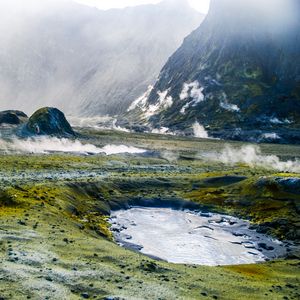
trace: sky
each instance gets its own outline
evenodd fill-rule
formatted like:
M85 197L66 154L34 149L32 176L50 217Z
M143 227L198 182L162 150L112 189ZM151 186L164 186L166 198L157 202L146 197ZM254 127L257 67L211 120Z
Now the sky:
M120 8L130 6L143 5L141 4L157 3L161 1L162 0L76 0L74 1L101 9ZM209 6L209 4L210 0L187 0L189 1L191 6L203 13L207 13Z

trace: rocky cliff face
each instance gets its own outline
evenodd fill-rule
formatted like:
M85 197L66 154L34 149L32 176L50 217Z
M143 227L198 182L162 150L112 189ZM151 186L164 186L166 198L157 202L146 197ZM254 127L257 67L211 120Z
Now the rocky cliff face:
M266 141L299 141L300 115L300 14L299 0L256 1L250 0L243 1L235 0L213 0L208 16L198 29L186 38L183 44L171 57L163 68L155 85L129 109L127 116L127 125L131 123L146 124L151 128L167 128L171 131L180 131L189 132L192 125L196 122L203 124L211 136L239 139Z
M28 4L21 0L2 0L0 4L0 37L1 41L0 60L0 109L21 109L30 114L39 107L54 106L69 114L82 115L117 114L126 110L129 104L145 90L149 84L154 84L157 75L170 55L179 47L185 37L201 23L203 15L191 8L185 0L166 0L156 5L144 5L130 8L102 11L70 1L56 0L31 0Z

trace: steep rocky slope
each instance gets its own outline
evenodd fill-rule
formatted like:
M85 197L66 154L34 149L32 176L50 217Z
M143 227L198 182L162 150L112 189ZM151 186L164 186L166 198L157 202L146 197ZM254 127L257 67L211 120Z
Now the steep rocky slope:
M21 109L30 114L39 107L46 106L58 107L67 114L85 115L116 114L126 109L132 100L139 96L155 79L166 60L178 47L184 38L202 22L203 15L191 8L185 0L165 0L158 4L103 11L68 1L48 0L42 1L32 0L28 3L20 0L0 1L0 37L1 41L0 60L0 109Z
M198 122L204 126L212 136L239 139L265 141L300 142L300 112L300 14L299 1L293 0L260 1L216 0L211 2L210 12L199 28L186 38L183 44L168 61L162 70L154 87L132 105L127 115L128 122L120 122L129 126L131 122L146 125L157 130L182 131L189 132L193 123Z

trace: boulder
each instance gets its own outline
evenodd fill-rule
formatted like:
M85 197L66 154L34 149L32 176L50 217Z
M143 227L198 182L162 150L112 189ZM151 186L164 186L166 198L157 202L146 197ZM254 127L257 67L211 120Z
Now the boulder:
M25 125L23 129L23 133L30 135L50 135L63 137L67 137L76 136L71 126L67 120L63 112L62 112L56 108L49 107L45 107L38 110L30 117L28 121Z
M0 125L6 124L11 125L18 125L24 123L28 120L28 116L24 113L20 111L14 110L6 110L8 111L4 111L0 112Z

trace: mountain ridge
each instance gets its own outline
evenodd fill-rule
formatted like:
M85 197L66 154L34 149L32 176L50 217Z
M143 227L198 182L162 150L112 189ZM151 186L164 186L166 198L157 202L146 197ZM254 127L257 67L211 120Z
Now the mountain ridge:
M271 3L267 0L261 1L263 8L259 6L253 11L249 11L247 5L254 7L251 0L243 1L243 10L239 9L240 2L236 0L212 1L210 11L202 24L185 39L182 45L169 59L162 69L155 85L144 99L129 110L124 121L120 120L121 125L129 127L133 124L147 125L151 129L167 128L171 132L190 134L193 123L198 122L204 126L212 136L239 139L268 141L272 133L275 140L289 141L296 139L299 143L300 115L300 60L299 11L292 9L299 4L293 0L286 1L276 0L280 4L285 4L290 10L289 17L283 17L278 25L277 13L274 9L274 15L264 18L266 12L263 4ZM236 4L237 8L230 10Z

